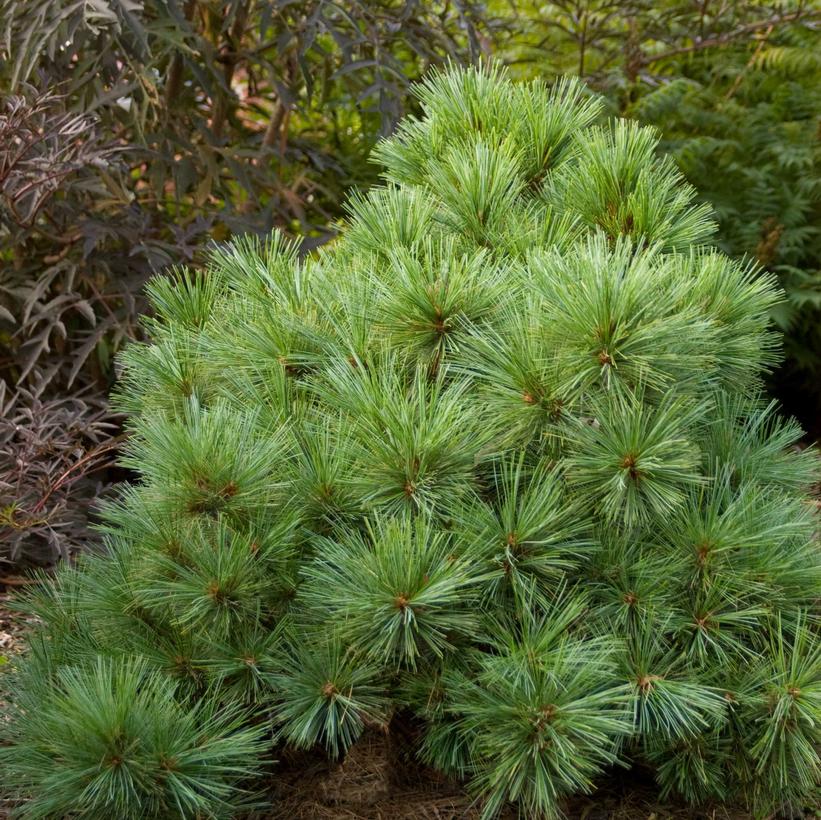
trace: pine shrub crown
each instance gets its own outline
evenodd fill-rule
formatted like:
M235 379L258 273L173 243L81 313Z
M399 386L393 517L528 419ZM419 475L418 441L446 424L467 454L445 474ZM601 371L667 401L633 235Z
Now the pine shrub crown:
M308 258L280 235L216 249L205 272L178 271L151 284L150 340L125 352L118 402L130 415L131 436L125 462L140 478L104 511L108 555L86 559L28 602L44 623L17 675L14 717L0 759L27 816L218 817L241 813L275 744L324 748L342 757L365 729L411 720L422 729L417 753L428 764L469 779L489 818L513 800L527 817L557 817L563 796L591 789L603 768L640 759L653 766L662 790L693 801L745 800L757 814L800 807L818 781L821 672L816 612L821 576L808 490L817 477L815 453L794 451L802 432L761 398L761 377L778 357L767 314L780 297L770 278L707 247L714 223L668 160L658 155L656 132L623 122L600 124L600 104L577 82L514 84L498 69L454 69L433 75L417 89L424 115L407 121L373 156L385 169L385 186L350 198L348 222L335 244Z

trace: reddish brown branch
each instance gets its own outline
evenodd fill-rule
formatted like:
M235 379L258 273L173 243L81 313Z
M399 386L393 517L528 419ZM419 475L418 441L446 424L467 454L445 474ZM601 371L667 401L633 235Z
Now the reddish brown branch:
M789 14L776 16L742 25L726 33L700 40L689 45L671 49L659 54L649 55L642 55L639 60L640 65L645 66L683 54L695 52L706 49L724 45L738 38L763 29L770 29L782 25L802 20L806 21L821 18L821 10L809 12L801 10Z
M125 437L121 435L101 444L89 451L81 458L61 474L58 478L48 489L31 511L32 516L37 514L45 505L48 500L65 482L73 472L83 465L109 451L117 449Z

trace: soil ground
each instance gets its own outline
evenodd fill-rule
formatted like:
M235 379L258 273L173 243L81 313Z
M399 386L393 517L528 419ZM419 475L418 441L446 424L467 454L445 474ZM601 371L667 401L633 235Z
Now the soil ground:
M264 820L480 820L480 810L461 784L446 779L432 771L406 760L396 760L383 737L372 735L363 737L350 751L344 763L333 767L318 757L299 755L279 761L272 800L275 811L264 816ZM659 800L658 791L649 772L636 769L613 774L603 780L596 792L588 796L575 797L564 806L566 820L753 820L748 813L725 806L717 806L696 810ZM516 820L520 817L512 807L499 820Z
M14 597L16 586L5 584L0 578L0 723L7 719L7 703L4 697L3 683L2 676L11 659L23 650L25 639L25 633L30 626L25 617L9 609L9 604ZM2 784L0 784L0 820L7 820L10 803L3 794Z

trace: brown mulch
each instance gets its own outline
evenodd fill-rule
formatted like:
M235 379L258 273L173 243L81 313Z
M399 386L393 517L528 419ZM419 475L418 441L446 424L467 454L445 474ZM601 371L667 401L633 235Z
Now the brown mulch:
M351 750L343 763L332 765L319 756L308 753L287 753L278 762L272 785L272 813L263 814L264 820L478 820L482 812L463 786L409 760L393 751L386 737L373 733L364 736ZM593 795L575 797L563 806L566 820L753 820L748 813L722 806L694 810L679 805L661 802L649 771L632 770L615 774L603 782ZM520 815L512 808L500 815L499 820L517 820Z
M18 613L11 611L9 606L15 595L16 586L6 585L3 578L0 578L0 658L8 660L14 655L19 653L24 645L24 635L29 626L29 621ZM4 663L0 659L0 664Z
M33 622L31 618L10 609L10 605L17 594L16 590L26 582L17 579L0 577L0 721L5 717L7 704L4 699L2 677L5 668L14 656L22 652L25 645L25 636Z
M31 619L10 609L10 604L17 594L16 590L27 582L22 579L0 577L0 722L8 719L8 702L4 696L3 676L12 658L23 651L25 644L25 636L31 625ZM2 787L0 783L0 820L5 820L10 816L11 802L3 795Z
M341 763L331 763L321 754L284 751L276 767L271 786L273 812L264 814L264 820L391 820L449 820L453 818L478 818L479 814L460 784L448 780L437 773L414 764L393 748L389 737L378 732L368 732L354 745Z

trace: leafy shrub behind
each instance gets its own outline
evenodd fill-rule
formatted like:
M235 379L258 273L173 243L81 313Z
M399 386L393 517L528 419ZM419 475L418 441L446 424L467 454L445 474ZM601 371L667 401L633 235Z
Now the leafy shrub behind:
M272 4L253 0L166 2L70 4L49 0L26 4L0 0L0 239L0 376L8 382L34 386L53 381L53 391L69 390L82 370L107 390L113 381L112 356L135 331L142 289L149 276L176 263L201 263L205 245L247 232L267 234L275 225L319 243L331 238L344 196L352 185L367 186L377 179L377 169L366 161L370 148L407 110L409 82L437 62L478 58L481 9L470 2L421 4L355 2L348 8L321 0Z
M18 569L22 566L48 566L60 560L69 561L80 552L99 542L99 537L90 529L90 515L94 506L111 484L113 463L120 440L117 434L119 422L102 399L80 393L72 397L44 399L27 390L19 390L7 398L0 384L0 555L0 569Z

